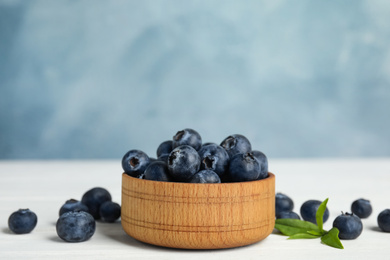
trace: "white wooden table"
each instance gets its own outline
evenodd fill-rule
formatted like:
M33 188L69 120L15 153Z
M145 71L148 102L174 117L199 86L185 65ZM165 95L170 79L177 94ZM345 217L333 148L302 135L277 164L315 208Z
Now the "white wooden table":
M108 161L0 161L0 259L157 259L366 259L390 259L390 233L379 232L376 219L380 211L390 207L390 157L382 159L368 159L270 160L270 169L276 176L276 190L292 197L295 203L295 209L299 214L299 209L303 202L309 199L323 200L329 196L328 207L330 211L330 218L325 224L325 229L330 229L334 218L342 211L350 211L351 204L355 199L362 198L369 199L373 206L373 214L367 219L363 220L364 229L362 234L358 239L350 241L343 240L344 250L332 248L321 244L319 239L309 240L288 240L283 236L274 233L261 242L245 247L223 250L180 250L153 246L138 241L125 234L119 222L112 224L98 222L96 232L90 240L82 243L67 243L58 238L55 228L59 209L66 200L71 198L80 199L84 192L91 188L100 186L109 190L115 202L121 203L121 169L120 160ZM16 235L9 232L7 223L9 215L20 208L31 208L38 216L38 224L31 234Z

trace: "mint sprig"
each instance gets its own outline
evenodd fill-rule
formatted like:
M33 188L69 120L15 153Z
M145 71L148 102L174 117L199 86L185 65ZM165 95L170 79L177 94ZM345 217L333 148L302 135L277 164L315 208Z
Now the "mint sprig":
M275 229L279 230L283 234L289 236L288 240L289 239L306 239L321 238L322 243L335 248L343 249L344 248L338 236L339 232L338 228L332 228L331 230L327 231L323 229L323 216L326 209L328 198L322 202L317 210L316 215L316 219L317 225L310 222L296 219L277 219L275 222Z

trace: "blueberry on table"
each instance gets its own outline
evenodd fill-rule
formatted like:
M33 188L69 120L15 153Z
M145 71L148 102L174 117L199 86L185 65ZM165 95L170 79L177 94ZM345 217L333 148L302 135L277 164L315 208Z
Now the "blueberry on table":
M277 215L276 216L277 219L299 219L299 220L301 219L298 214L292 211L285 211L281 212Z
M390 232L390 209L386 209L381 212L380 213L377 218L378 225L382 231L386 232Z
M188 181L193 175L199 171L201 162L200 157L197 151L192 147L188 145L183 145L174 149L170 154L168 160L168 167L170 174L173 178L174 181Z
M198 132L192 129L188 128L185 129L177 132L175 136L173 136L173 139L172 148L175 148L184 145L188 145L192 147L196 150L199 150L202 144L202 140L201 137Z
M96 223L94 217L90 214L86 212L82 211L78 212L74 211L63 213L57 221L56 225L56 229L58 236L62 239L67 242L82 242L87 240L92 237L95 231L96 227Z
M195 174L194 174L192 178L190 179L190 183L221 183L221 180L217 173L211 170L202 170Z
M254 150L253 149L252 153L259 163L261 168L261 171L258 179L263 179L267 177L268 177L268 161L266 155L260 151Z
M372 207L370 201L365 199L358 199L353 202L351 206L351 211L360 218L366 218L370 216L372 212Z
M322 202L318 200L309 200L302 204L302 205L300 209L300 214L303 219L312 223L317 224L316 217L316 213L319 207ZM329 217L329 211L327 207L323 215L323 223L325 223Z
M79 201L74 199L69 199L71 200L67 200L64 205L60 208L59 212L59 216L60 216L65 213L71 211L84 211L88 212L88 208L86 205Z
M347 239L345 240L355 239L361 235L363 228L362 222L360 218L354 214L346 213L344 214L337 216L333 223L333 227L337 228L339 231L339 235L338 235L340 239Z
M20 209L17 211L12 213L9 218L8 221L8 225L10 230L16 234L25 234L29 233L34 229L37 224L37 216L35 213L28 209Z
M123 156L122 161L122 167L126 174L127 174L133 177L136 177L143 173L146 168L149 164L150 160L147 154L139 150L130 150Z
M158 158L162 156L169 156L170 153L173 149L173 142L172 140L168 140L163 142L158 146L156 153Z
M109 192L105 189L100 187L96 187L87 191L82 197L82 198L81 202L88 207L88 211L95 219L99 219L100 218L99 209L101 205L102 204L107 201L111 201L111 196Z
M224 175L228 171L229 163L229 156L225 149L218 145L214 144L208 144L210 145L206 145L202 146L198 152L201 159L201 168L202 170L206 169L214 171L214 172L220 176Z
M288 196L282 193L276 193L275 198L275 215L277 216L283 212L288 212L293 210L294 206L293 200Z
M247 153L251 151L252 150L251 145L249 141L245 136L239 134L236 134L229 136L222 141L220 145L226 150L230 158L231 158L235 155L241 153Z
M121 215L121 206L117 203L109 201L106 201L106 202L102 204L99 211L100 211L100 215L102 220L105 222L109 222L111 223L116 221Z
M152 163L146 168L146 169L144 173L144 179L148 180L163 181L171 181L171 176L170 178L168 167L166 163L161 161L157 161Z
M229 173L231 177L233 182L239 182L256 180L259 177L261 168L258 162L255 158L252 153L247 153L241 154L237 154L230 160L229 169Z

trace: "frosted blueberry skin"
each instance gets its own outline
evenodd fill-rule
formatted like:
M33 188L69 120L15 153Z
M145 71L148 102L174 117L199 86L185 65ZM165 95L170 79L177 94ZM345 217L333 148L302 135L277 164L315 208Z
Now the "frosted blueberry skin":
M122 161L122 167L125 173L133 177L136 177L143 173L146 168L149 164L150 163L150 159L147 154L139 150L130 150L123 156Z
M294 206L293 200L289 197L286 195L282 193L277 193L275 196L275 215L277 216L281 214L283 212L289 212L293 210Z
M363 199L358 199L353 202L351 206L351 211L360 218L367 218L371 215L372 211L372 207L370 201Z
M263 179L267 177L268 177L268 162L267 158L265 154L259 151L255 150L253 150L252 153L259 163L261 168L260 174L258 179Z
M188 145L192 147L196 150L199 150L202 145L202 139L198 132L192 129L188 128L185 129L177 132L175 136L173 136L173 140L172 147L173 149L180 146L184 145Z
M378 215L377 219L378 225L381 230L385 232L390 232L390 209L385 209Z
M201 159L201 165L200 169L205 170L205 169L214 171L214 172L220 176L221 176L227 173L229 165L229 156L225 149L218 145L214 144L210 144L208 145L202 146L200 150L198 152Z
M302 205L300 209L300 214L303 219L312 223L317 224L316 217L316 213L319 207L322 202L318 200L309 200L302 204ZM329 216L329 211L327 207L326 209L323 216L323 223L324 223L328 220Z
M172 140L168 140L163 142L158 146L156 153L157 154L157 158L159 158L163 156L169 156L170 153L173 149L173 142Z
M172 178L170 177L168 167L166 163L161 161L157 161L150 164L149 165L146 169L144 173L144 179L148 180L163 181L169 182Z
M100 187L96 187L91 189L85 193L82 197L82 198L81 202L88 207L88 211L94 218L95 219L100 219L99 209L102 204L107 201L111 201L112 199L110 193L105 189Z
M284 211L282 212L281 212L277 215L276 216L277 219L299 219L299 220L301 219L299 215L297 213L290 211L286 212L288 211Z
M20 209L17 211L12 213L9 218L8 221L8 226L11 231L16 234L25 234L29 233L36 227L37 223L37 216L35 213L28 209Z
M197 151L192 147L188 145L183 145L174 149L170 154L168 158L168 167L170 174L174 181L180 181L185 182L189 180L193 175L199 171L201 162L200 157Z
M189 182L192 183L221 183L221 180L217 173L211 170L202 170L197 173L193 175Z
M96 223L94 217L88 213L83 211L75 212L77 211L71 211L63 214L57 221L56 225L56 229L58 236L62 239L67 242L82 242L87 240L92 237L95 231L96 227Z
M349 240L358 238L362 232L363 228L363 226L362 222L359 217L353 214L347 213L338 216L334 221L333 223L333 227L337 228L339 231L339 235L338 235L340 239L342 239Z
M121 215L121 206L117 203L109 201L106 201L101 205L99 210L101 218L102 221L112 223L119 219Z
M235 134L230 136L229 136L222 141L220 145L221 146L226 150L230 158L233 158L236 154L243 153L247 153L251 151L252 150L251 145L249 141L245 136L239 134Z
M252 153L247 153L243 154L237 154L232 158L231 159L229 165L229 174L231 177L233 182L238 182L251 181L255 180L259 177L261 168L258 162L255 158Z
M60 216L65 213L71 211L83 211L88 212L89 210L87 206L81 202L77 200L73 199L69 199L71 200L67 200L64 205L60 208L59 212L59 216Z

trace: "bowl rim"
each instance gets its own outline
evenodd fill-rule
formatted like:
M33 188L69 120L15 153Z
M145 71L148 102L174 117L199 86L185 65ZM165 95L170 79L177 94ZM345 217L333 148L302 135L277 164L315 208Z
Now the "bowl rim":
M137 182L143 182L152 184L156 184L167 185L167 186L171 185L188 186L192 185L213 186L217 187L222 186L245 185L248 185L260 182L272 181L270 180L275 179L275 176L272 172L268 172L268 176L266 178L258 180L240 182L236 182L216 183L197 183L177 182L172 182L160 181L141 179L137 178L129 175L124 172L122 174L122 178L126 178L133 181Z

